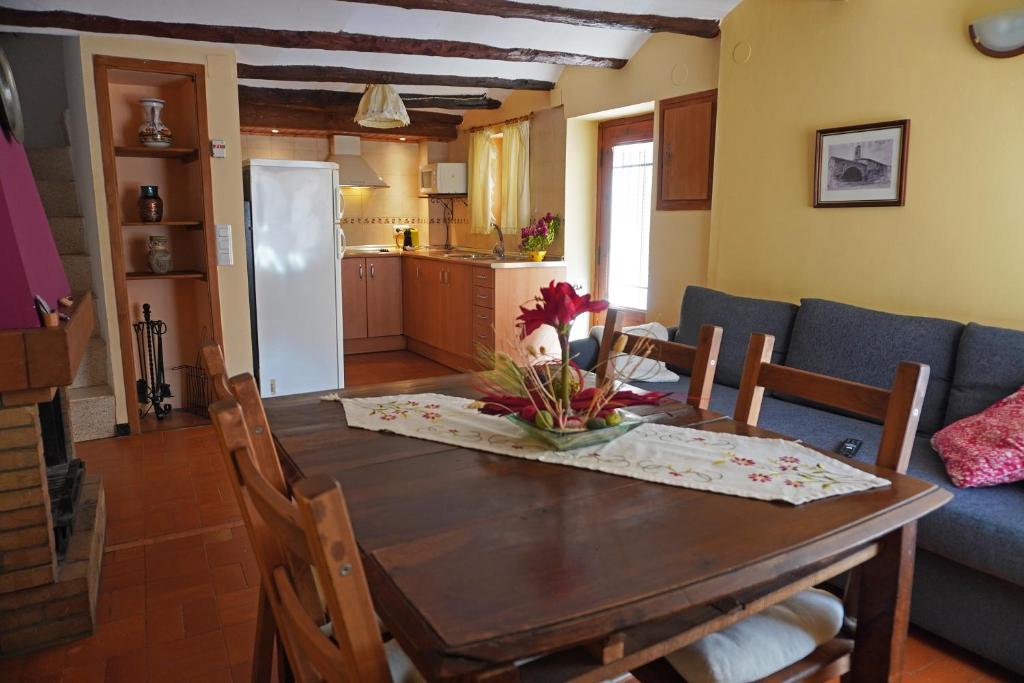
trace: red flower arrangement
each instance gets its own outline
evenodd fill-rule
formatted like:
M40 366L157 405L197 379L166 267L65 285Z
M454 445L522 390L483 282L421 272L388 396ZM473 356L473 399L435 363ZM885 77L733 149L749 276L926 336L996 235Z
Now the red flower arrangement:
M544 349L524 348L529 361L522 367L506 354L496 352L491 360L495 370L480 375L483 395L479 402L480 410L488 414L505 415L513 414L543 429L562 431L579 431L618 425L622 419L617 409L638 405L656 405L669 394L656 392L637 393L618 389L619 381L610 371L604 381L596 386L584 388L586 376L569 356L569 334L573 322L580 314L601 312L608 308L608 301L591 299L590 295L579 295L570 283L553 281L532 301L533 307L521 306L517 319L521 342L544 325L555 328L561 352L560 362L547 359ZM642 345L631 353L642 358L648 352Z

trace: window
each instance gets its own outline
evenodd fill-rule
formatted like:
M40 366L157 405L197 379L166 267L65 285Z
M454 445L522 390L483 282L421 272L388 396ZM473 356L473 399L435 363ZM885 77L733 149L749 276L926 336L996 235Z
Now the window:
M493 223L499 224L504 232L515 233L530 221L529 188L529 155L530 125L529 120L515 120L496 128L471 132L469 156L469 200L471 219L470 231L474 233L489 233Z
M597 293L617 308L631 309L639 313L629 317L628 322L642 322L647 307L654 150L653 145L653 118L648 116L606 122L601 125L599 136L600 154L600 218L597 259Z

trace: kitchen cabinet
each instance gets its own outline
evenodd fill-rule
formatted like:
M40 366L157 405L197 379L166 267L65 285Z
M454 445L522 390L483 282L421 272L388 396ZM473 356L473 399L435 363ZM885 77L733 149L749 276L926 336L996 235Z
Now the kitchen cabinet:
M403 295L401 259L396 257L366 258L349 257L342 259L342 305L344 337L346 344L345 353L359 353L404 348L403 329Z
M409 349L436 361L460 370L478 370L478 347L516 353L518 334L515 324L520 305L528 302L551 280L565 279L565 267L491 269L490 265L465 264L424 256L405 255L403 259L403 280L405 291L404 329ZM542 338L539 342L554 348L556 341Z
M711 207L715 133L717 108L717 89L662 101L659 104L659 120L657 198L657 210L707 210Z

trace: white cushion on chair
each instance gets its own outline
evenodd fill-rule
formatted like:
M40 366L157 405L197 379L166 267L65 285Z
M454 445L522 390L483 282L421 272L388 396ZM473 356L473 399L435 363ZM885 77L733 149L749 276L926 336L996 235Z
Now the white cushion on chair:
M842 625L844 613L842 601L825 591L812 588L718 632L709 635L689 646L666 656L667 661L690 683L746 683L766 677L799 661L811 653L820 645L836 637Z
M396 640L392 639L384 644L386 654L393 683L425 683L425 679L421 676L411 661L402 649Z

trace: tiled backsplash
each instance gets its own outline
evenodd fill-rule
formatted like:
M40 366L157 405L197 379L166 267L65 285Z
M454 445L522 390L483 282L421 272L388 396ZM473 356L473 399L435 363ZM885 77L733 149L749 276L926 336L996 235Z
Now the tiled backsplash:
M361 144L362 156L390 187L376 189L356 188L344 189L345 207L343 223L348 243L352 245L369 244L392 244L393 224L406 224L419 226L422 232L421 243L426 241L426 232L422 227L431 224L428 202L418 196L418 173L420 161L420 152L418 144L364 140ZM258 158L323 161L330 155L330 142L328 138L250 135L242 134L242 159Z

